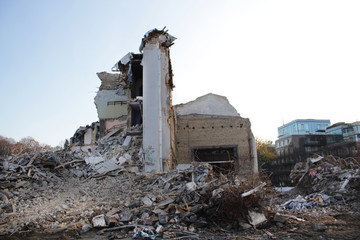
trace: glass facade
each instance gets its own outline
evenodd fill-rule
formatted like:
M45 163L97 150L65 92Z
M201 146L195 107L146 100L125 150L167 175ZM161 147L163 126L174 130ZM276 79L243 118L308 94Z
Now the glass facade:
M282 137L293 135L300 135L315 134L320 134L318 135L325 134L325 132L326 128L330 126L330 120L325 120L305 119L297 119L282 126L278 128L278 132L279 138Z

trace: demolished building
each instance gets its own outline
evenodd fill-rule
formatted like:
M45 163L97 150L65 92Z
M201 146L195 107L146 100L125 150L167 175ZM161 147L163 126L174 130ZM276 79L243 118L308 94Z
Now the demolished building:
M250 127L251 125L249 119L240 117L236 110L228 101L226 97L220 96L211 93L200 97L194 101L184 104L176 105L175 108L176 119L175 117L176 127L175 135L176 143L176 155L177 163L181 164L193 162L205 162L217 165L223 168L232 168L239 169L241 173L257 173L258 171L255 140Z
M96 73L101 81L101 85L94 100L96 106L99 119L100 127L99 132L99 136L102 137L107 133L111 131L114 127L118 127L125 128L127 119L128 112L127 108L128 108L127 102L128 98L127 95L127 91L124 89L125 83L121 74L112 74L104 72L99 72L101 73Z
M100 121L100 136L104 136L113 127L123 127L142 126L144 162L146 172L160 172L175 168L179 164L189 164L195 161L204 162L210 162L226 168L232 167L246 173L257 173L257 161L255 141L251 131L251 125L249 119L240 117L235 108L229 104L228 100L224 97L213 94L203 96L190 103L172 106L173 76L170 57L170 48L176 38L168 34L166 30L153 29L146 33L141 42L140 53L136 54L131 52L119 60L112 69L116 74L102 72L97 74L102 82L101 86L95 100Z
M100 126L99 122L94 122L91 124L86 126L82 126L78 128L74 134L70 139L70 146L76 149L84 151L93 151L97 140L99 139L99 132Z

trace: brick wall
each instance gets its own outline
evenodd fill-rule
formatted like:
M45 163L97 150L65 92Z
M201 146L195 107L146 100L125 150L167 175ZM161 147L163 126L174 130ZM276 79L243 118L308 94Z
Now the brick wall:
M187 115L183 116L177 116L177 119L175 137L177 150L176 154L177 164L191 163L191 149L199 147L230 146L237 145L238 155L239 158L237 164L241 172L251 172L253 164L250 148L250 122L248 118L219 116L195 115Z

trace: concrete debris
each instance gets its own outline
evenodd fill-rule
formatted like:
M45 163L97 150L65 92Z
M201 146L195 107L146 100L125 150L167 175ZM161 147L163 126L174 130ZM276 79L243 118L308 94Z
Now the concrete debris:
M308 195L311 193L316 194L315 196L322 199L322 200L317 201L315 205L322 204L330 204L330 196L334 203L351 201L355 196L359 195L358 180L360 176L360 160L353 158L338 158L331 156L319 157L308 159L307 162L301 162L296 164L291 172L290 176L295 183L297 183L296 188L298 190L309 196L305 197L307 204L314 205L308 202L308 198L313 199L314 195ZM339 200L339 195L341 196Z
M264 214L262 213L257 212L253 211L249 211L248 214L249 223L254 226L256 226L260 224L263 224L267 220Z
M82 146L90 146L89 150L90 148L91 150L91 146L95 144L99 137L99 130L100 126L99 122L94 122L90 125L88 125L84 127L83 126L78 128L74 134L70 139L70 144L73 149L73 147Z
M122 86L123 84L123 77L121 74L102 72L98 72L97 75L101 81L101 85L99 89L100 91L105 90L115 90Z
M150 198L146 196L142 198L142 201L145 206L148 207L152 206L152 202Z
M129 147L131 143L132 137L130 136L126 136L126 137L122 145L125 150L127 150Z
M134 236L145 239L160 236L173 238L177 237L198 238L199 235L192 232L214 223L224 228L232 221L237 223L230 228L239 228L240 224L248 219L242 212L249 212L249 222L254 225L264 222L265 215L261 214L254 215L251 211L255 206L258 212L262 201L261 194L270 188L254 179L236 181L241 178L235 172L223 174L207 163L196 163L177 170L172 170L165 173L151 174L144 172L144 163L138 158L141 151L141 138L134 136L127 138L125 130L114 136L108 137L100 144L94 153L63 151L44 153L27 153L0 159L1 170L0 177L2 184L1 198L5 204L1 204L0 218L6 223L0 225L0 234L8 234L12 232L21 232L27 229L44 229L53 233L70 229L77 229L84 234L94 228L100 228L105 230L133 228L135 232ZM252 191L252 195L243 198L242 193ZM126 139L130 139L125 150L123 143ZM262 207L260 211L268 211Z
M103 174L112 171L122 168L121 166L117 164L117 162L112 159L110 159L110 160L99 163L94 166L94 169L98 172L96 173Z
M51 233L75 229L82 234L88 234L99 228L98 234L110 233L123 238L132 236L141 239L173 238L201 239L201 231L206 231L209 235L209 228L224 231L239 231L245 234L256 234L259 228L268 236L286 236L297 233L292 230L300 224L308 224L306 230L316 234L327 234L332 225L318 218L313 220L310 218L326 213L329 219L329 211L334 217L344 212L337 213L334 209L338 208L341 202L345 207L357 198L352 200L348 193L356 193L353 182L357 179L356 162L352 161L351 167L335 165L326 165L326 158L316 162L316 167L308 163L309 169L302 181L317 179L315 185L299 185L292 190L278 193L279 195L299 193L278 206L270 205L275 192L269 186L255 179L245 179L235 172L223 173L209 163L198 163L165 173L151 174L144 172L144 166L138 158L141 147L141 139L132 135L133 143L127 150L117 143L125 141L126 135L121 134L110 137L94 153L70 152L61 151L52 153L27 153L0 159L2 185L0 193L0 233L4 235L39 230ZM108 172L97 172L99 166L103 167L106 162L121 168ZM333 193L324 191L332 184L341 189L347 179L346 192L337 191ZM305 194L306 186L311 189L315 186L318 192ZM337 183L320 184L325 177ZM326 173L318 169L319 165L330 168ZM310 171L317 169L315 177L311 176ZM323 175L323 179L315 178L319 173ZM336 172L336 177L326 174ZM295 216L301 212L301 217ZM347 227L353 226L347 222Z
M329 196L325 194L321 193L313 193L304 197L303 198L300 194L294 199L288 201L281 205L284 208L291 209L295 208L295 209L299 210L307 208L312 208L316 206L326 206L330 204L332 198Z
M133 236L133 239L155 239L156 237L155 233L151 230L147 228L142 229L136 230L136 231Z
M84 159L87 164L89 164L94 165L102 162L106 160L101 156L87 156L89 157L85 157L85 159Z
M93 227L106 227L107 225L106 226L105 216L104 214L100 214L102 215L95 216L92 220Z

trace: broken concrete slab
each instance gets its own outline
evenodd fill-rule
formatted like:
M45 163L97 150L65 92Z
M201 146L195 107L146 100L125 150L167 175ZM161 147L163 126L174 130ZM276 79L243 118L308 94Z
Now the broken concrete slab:
M322 160L324 157L320 156L319 157L310 159L311 163L316 163Z
M123 168L122 167L118 165L117 164L110 161L107 161L96 165L95 167L96 171L100 174L102 174L119 169Z
M190 169L192 166L192 164L178 164L176 168L178 171L182 171Z
M174 202L174 199L169 198L169 199L163 201L157 204L158 207L162 207L170 204Z
M146 196L141 199L144 205L148 207L152 206L153 202L152 201L149 197Z
M131 143L132 137L130 136L126 136L126 137L122 145L125 150L127 150L129 147Z
M112 136L121 130L121 128L114 128L111 132L107 133L104 137L101 138L100 141L104 141Z
M186 189L190 192L195 191L197 187L197 186L195 182L190 182L186 184Z
M102 215L95 216L92 220L93 227L99 228L100 227L106 227L107 225L105 220L105 216L104 214L100 214Z
M248 220L251 225L256 226L263 223L267 221L267 220L264 214L262 213L257 212L249 210L248 213Z
M119 208L113 208L105 214L107 215L105 216L111 216L121 211Z
M121 156L120 158L119 156L119 160L118 158L117 162L120 166L121 165L128 161L126 158Z
M88 164L94 165L104 161L106 160L101 156L88 156L90 157L85 157L85 162Z
M128 222L132 220L133 216L132 214L124 214L124 216L123 214L119 220L119 222Z

